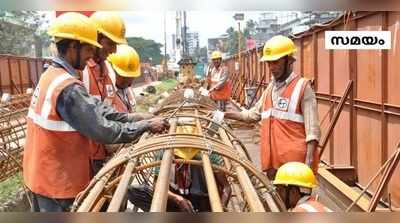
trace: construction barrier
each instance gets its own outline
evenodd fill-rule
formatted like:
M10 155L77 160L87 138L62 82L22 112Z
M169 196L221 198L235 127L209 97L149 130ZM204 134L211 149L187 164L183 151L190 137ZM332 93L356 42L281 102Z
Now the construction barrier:
M23 57L7 55L0 55L0 96L4 93L19 94L25 93L27 88L31 88L36 85L38 81L43 70L43 66L46 60L41 58L35 58Z
M314 27L307 31L292 37L298 49L295 55L297 60L293 71L311 80L317 96L320 121L323 122L321 126L323 136L328 135L324 143L325 149L322 158L328 165L340 168L349 174L355 174L353 184L358 184L363 187L368 183L370 179L395 151L400 139L400 92L397 88L400 81L400 76L398 72L398 63L400 59L400 36L399 32L400 20L400 12L359 12L355 13L347 13L332 22ZM267 64L259 61L262 52L262 48L241 52L240 61L238 54L225 61L229 69L234 86L231 98L242 106L246 106L257 101L270 79ZM327 50L324 46L324 32L328 30L332 31L347 30L373 31L386 30L391 31L392 39L392 48L388 50ZM382 196L385 201L396 206L400 206L400 171L398 167ZM327 120L334 121L334 108L339 107L339 102L346 91L349 99L343 101L343 108L334 129ZM246 100L246 92L255 93L256 97ZM378 188L378 184L374 182L369 192L374 193ZM239 70L238 66L234 63L239 63Z

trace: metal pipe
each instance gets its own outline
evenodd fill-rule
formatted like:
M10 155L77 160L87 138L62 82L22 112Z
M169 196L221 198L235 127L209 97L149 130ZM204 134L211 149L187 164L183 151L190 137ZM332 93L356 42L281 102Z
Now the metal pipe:
M319 146L321 149L319 156L321 158L324 151L326 147L326 145L330 137L337 122L339 118L344 105L352 89L353 83L353 82L354 81L350 80L347 85L346 89L342 98L341 99L337 109L336 110L334 114L332 122L331 122L327 131L327 134L324 136L319 144Z
M382 178L374 195L372 198L369 206L367 212L370 212L375 211L376 208L378 204L380 197L382 196L383 190L387 185L387 184L396 168L397 167L400 160L400 148L398 147L394 155L394 157L393 159L385 170L383 174Z
M203 151L201 154L203 163L203 169L207 186L208 193L210 202L211 208L213 212L223 212L223 209L221 201L216 182L213 171L211 166L211 162L207 153ZM199 119L196 119L196 125L198 132L199 136L204 134ZM195 111L195 115L198 115L198 111L196 109ZM205 143L209 146L210 146L206 140Z
M113 171L108 173L99 180L90 191L86 198L84 199L82 203L79 207L77 211L78 212L89 212L92 207L97 199L99 195L100 195L109 179L112 175Z
M134 159L130 160L125 168L124 172L122 176L118 186L110 203L107 210L109 212L116 212L119 210L123 200L125 196L130 182L132 177L132 173L136 166L138 162L138 158L135 157ZM139 143L143 141L147 138L148 134L146 131L141 137L139 141Z
M173 149L169 149L164 152L162 160L160 167L160 171L159 174L154 191L153 199L151 205L150 212L158 212L165 211L167 203L169 186L169 179L171 171L171 166L174 152ZM175 133L176 129L176 120L174 119L171 123L169 131L169 133Z
M236 171L240 185L243 191L248 204L249 204L250 210L253 212L265 212L265 210L263 205L259 199L259 198L255 189L252 184L250 179L243 167L242 167L238 165L234 165L234 167ZM223 129L219 128L219 133L223 142L233 147L233 144L230 142L228 137L226 133Z
M133 160L129 161L125 169L121 179L111 201L110 205L108 207L107 211L110 212L118 212L125 196L130 182L132 177L132 172L137 164L138 159L134 158Z

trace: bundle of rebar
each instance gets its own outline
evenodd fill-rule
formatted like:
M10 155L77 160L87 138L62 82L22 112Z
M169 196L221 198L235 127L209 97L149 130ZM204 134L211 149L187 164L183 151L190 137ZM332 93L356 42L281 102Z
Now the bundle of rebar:
M202 171L206 186L210 211L217 212L227 211L232 212L261 212L270 211L275 212L286 211L285 206L268 178L254 166L250 160L245 147L232 133L225 124L213 123L218 126L217 130L208 128L213 121L198 109L203 110L208 107L213 108L214 104L197 104L195 100L190 102L193 106L189 107L177 106L184 101L175 100L179 97L183 98L181 91L169 96L174 98L164 105L176 105L161 109L159 114L168 118L170 123L170 127L167 133L152 135L146 132L137 143L133 143L123 148L113 157L104 166L91 181L85 190L78 195L72 208L73 212L92 212L105 211L110 212L140 210L140 207L127 208L127 198L130 188L134 185L146 185L152 190L146 190L145 196L153 196L148 204L150 212L167 212L168 196L171 186L171 178L176 165L190 165L199 167ZM216 173L221 173L226 177L231 193L226 203L221 200L222 195L217 184ZM196 158L184 159L174 153L178 150L194 150L198 151ZM185 126L191 126L193 133L187 133L176 130ZM216 156L220 159L218 163L211 160ZM176 112L173 116L164 116L173 112Z
M22 169L21 165L23 148L25 140L26 134L26 118L31 97L31 94L24 94L22 95L13 95L9 101L0 103L0 181L3 181L14 175Z

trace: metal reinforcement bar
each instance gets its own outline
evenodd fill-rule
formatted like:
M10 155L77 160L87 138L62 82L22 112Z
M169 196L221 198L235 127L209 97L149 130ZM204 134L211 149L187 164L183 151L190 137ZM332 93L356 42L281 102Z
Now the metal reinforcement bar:
M195 106L196 102L191 101L180 107L181 101L174 100L174 104L168 103L169 109L161 109L159 115L170 118L171 125L168 134L158 134L143 138L136 143L128 145L107 162L85 190L81 192L74 203L73 211L94 211L105 210L111 212L127 210L124 201L126 197L129 185L133 182L141 184L147 184L152 190L151 198L148 202L150 212L162 212L167 211L167 204L174 165L190 165L201 166L201 172L204 177L211 211L217 212L228 211L248 211L257 212L272 211L277 212L286 210L275 190L266 176L251 163L245 148L226 126L215 123L208 117L212 110L203 108L215 106L211 103L203 103L205 106ZM234 193L229 195L227 203L222 204L220 179L216 176L217 172L226 178L227 184L223 188L230 187ZM177 156L175 151L183 151L189 149L198 151L199 159L183 159ZM187 128L195 131L190 133L180 133L176 128ZM219 128L215 129L210 128L211 123ZM214 163L216 157L221 160ZM211 154L213 154L213 162L211 162Z

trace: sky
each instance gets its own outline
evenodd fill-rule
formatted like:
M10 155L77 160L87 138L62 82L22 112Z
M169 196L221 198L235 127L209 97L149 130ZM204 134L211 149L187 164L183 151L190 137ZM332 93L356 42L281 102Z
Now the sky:
M152 39L164 45L164 14L166 18L167 46L168 53L172 45L172 34L175 33L176 11L170 11L164 12L162 11L120 11L118 12L124 20L126 25L126 36L129 37L135 36L136 37L142 37L148 39ZM237 23L233 18L234 13L245 13L244 21L252 19L257 21L261 12L255 11L238 12L232 11L187 11L187 25L189 28L188 32L199 31L200 47L207 46L207 38L214 38L224 34L227 29L232 26L236 29L238 27ZM46 11L45 13L50 23L55 17L55 13L51 11Z

